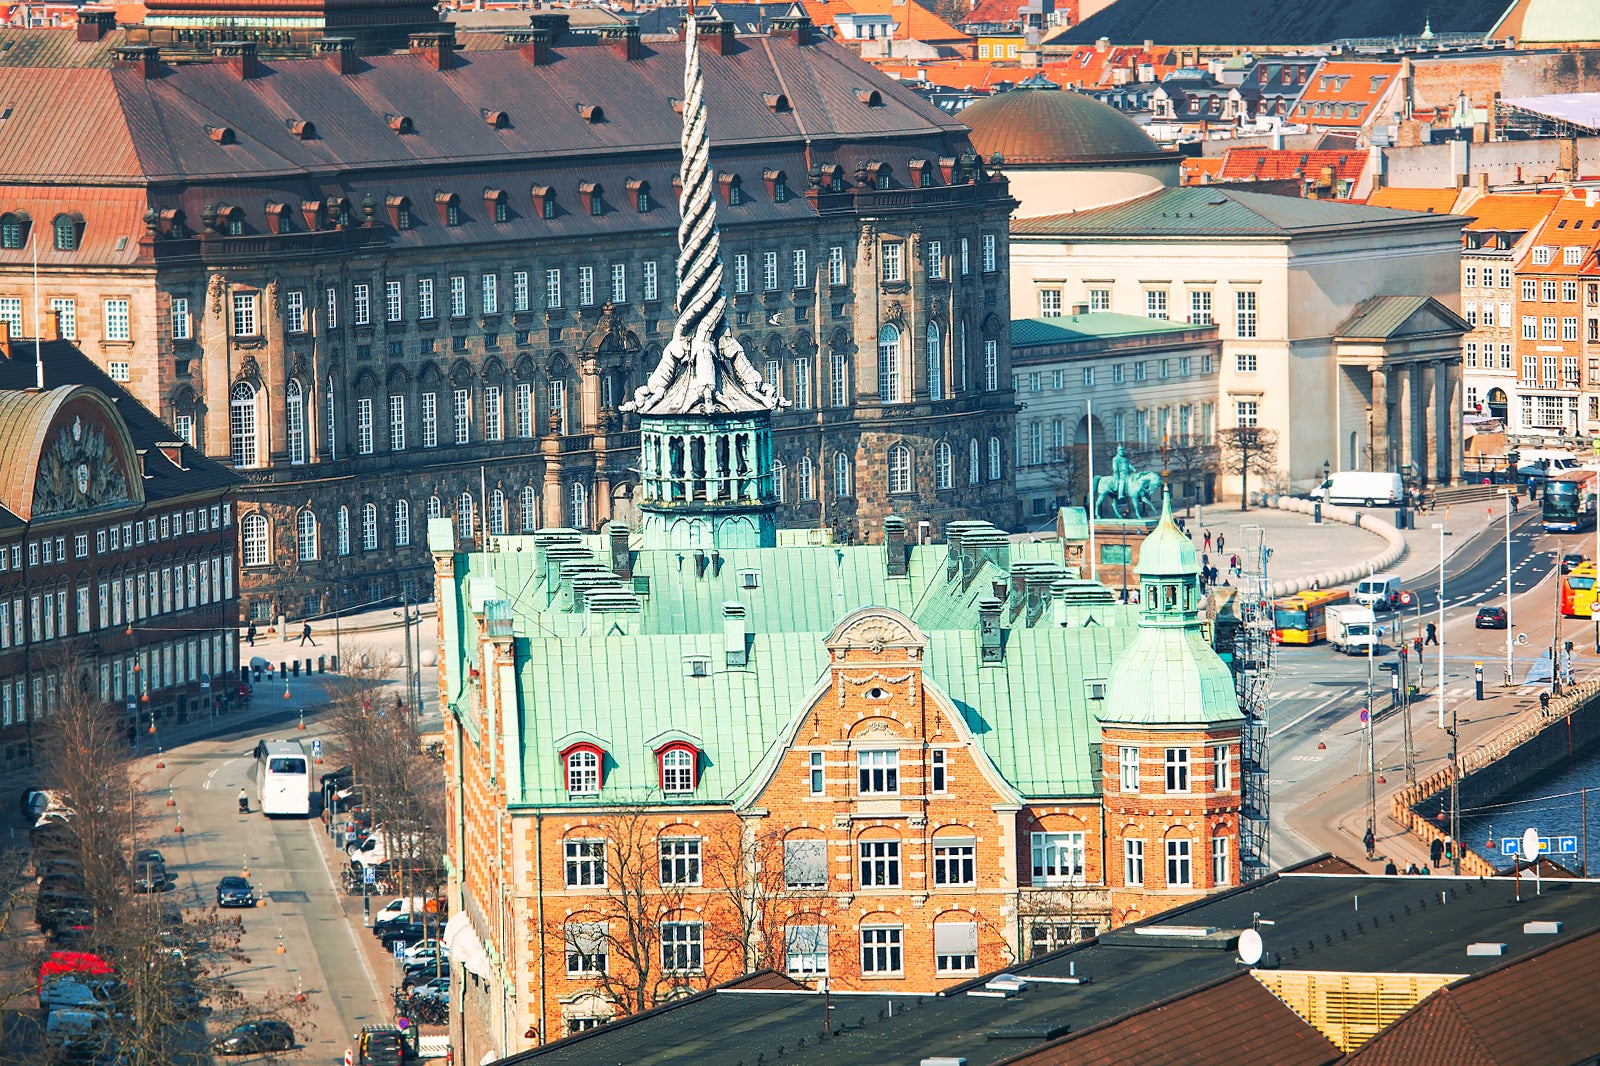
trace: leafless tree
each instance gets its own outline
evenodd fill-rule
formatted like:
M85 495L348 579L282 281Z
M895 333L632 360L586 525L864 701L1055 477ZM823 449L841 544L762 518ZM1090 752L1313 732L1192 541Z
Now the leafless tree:
M716 911L726 919L707 929L707 943L720 955L738 963L741 974L767 968L783 970L786 962L785 923L798 904L816 894L801 893L787 887L783 833L760 819L745 819L737 839L709 842L705 862L705 885L723 904Z
M1187 436L1170 440L1165 450L1164 460L1172 480L1180 486L1194 486L1203 501L1204 487L1218 469L1221 449L1217 443L1200 436ZM1195 498L1183 492L1183 504L1191 506Z
M1221 430L1219 443L1223 466L1228 473L1237 474L1241 480L1241 511L1248 510L1249 478L1252 473L1265 478L1277 469L1277 435L1275 431L1255 426L1240 426Z

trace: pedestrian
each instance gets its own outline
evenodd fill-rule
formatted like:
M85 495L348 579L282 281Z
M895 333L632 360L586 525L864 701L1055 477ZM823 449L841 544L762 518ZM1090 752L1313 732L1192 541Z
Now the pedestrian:
M1211 530L1205 529L1203 536L1203 549L1207 554L1211 549L1213 536Z
M1513 515L1517 514L1519 509L1518 499L1515 494L1511 494L1510 499L1511 511Z
M403 708L404 702L402 697L398 694L396 694L395 701L395 710L398 714Z
M253 647L257 633L257 628L255 622L250 621L247 631L247 642L249 646Z
M1414 876L1419 874L1418 866L1413 862L1408 864L1408 866L1405 872L1408 875Z
M1225 536L1219 533L1216 540L1216 546L1219 553L1225 551Z
M1430 864L1434 866L1440 865L1444 850L1443 841L1438 838L1434 838L1430 843L1429 850Z
M1439 645L1436 626L1432 621L1426 624L1426 644Z
M300 646L304 646L309 641L313 647L317 646L316 642L312 639L312 629L311 625L308 621L303 624Z
M1539 694L1539 700L1541 711L1548 711L1551 697L1549 691L1541 691Z
M1418 873L1423 876L1431 876L1432 869L1428 866L1423 866Z
M1387 861L1383 871L1385 876L1394 876L1398 874L1398 868L1392 859Z
M1373 858L1376 840L1373 828L1369 825L1364 835L1363 842L1369 859Z

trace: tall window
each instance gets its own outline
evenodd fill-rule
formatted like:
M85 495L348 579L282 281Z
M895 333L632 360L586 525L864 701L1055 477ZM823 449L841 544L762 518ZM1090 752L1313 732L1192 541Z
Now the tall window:
M1169 887L1189 887L1193 884L1192 868L1191 845L1189 840L1181 840L1173 839L1166 842L1166 879Z
M1214 745L1212 749L1213 779L1212 783L1214 792L1226 792L1230 790L1231 784L1230 749L1228 745Z
M848 377L848 360L844 353L835 351L832 355L830 363L829 396L831 406L837 408L848 406L849 400Z
M882 280L886 282L899 282L904 280L903 244L896 241L885 241L881 246L881 272Z
M421 394L422 444L424 448L436 447L438 443L437 430L437 395L431 392Z
M860 887L898 887L900 883L900 844L898 840L873 840L858 842Z
M944 276L944 271L942 251L942 242L938 240L932 240L927 243L926 264L926 275L929 280L942 280Z
M1212 839L1212 879L1213 887L1224 887L1230 882L1230 851L1228 837L1219 836Z
M130 341L131 335L130 301L126 299L109 299L104 301L104 326L106 339L110 341ZM13 326L13 336L20 330L20 300L18 306L18 320Z
M597 887L606 885L606 849L604 840L575 839L564 841L565 882L567 887ZM567 761L567 791L576 794L591 794L599 791L598 758L592 751L582 751L569 754Z
M981 477L980 446L977 438L972 438L969 443L969 483L975 485L980 483Z
M493 273L486 273L481 276L480 283L480 290L482 314L498 314L500 309L498 285L498 275Z
M902 403L900 329L892 323L886 323L880 330L878 342L880 400L884 403Z
M805 410L811 408L811 359L807 357L795 358L793 365L794 394L793 401L796 410Z
M930 400L941 400L944 394L943 381L942 335L938 324L930 321L927 328L926 341L926 367L928 396Z
M373 401L369 398L358 398L358 454L372 454L374 447Z
M773 291L779 289L779 260L777 251L768 251L763 254L763 291Z
M524 533L532 532L537 529L538 518L537 499L536 489L531 485L525 485L521 491L520 496L521 528Z
M240 528L241 549L243 556L243 564L247 567L257 567L269 565L270 557L270 535L268 521L264 516L258 513L253 513L241 519Z
M516 431L518 438L529 438L533 436L532 415L532 384L524 382L516 385L515 406Z
M985 391L998 391L999 383L998 343L994 340L984 340Z
M557 419L557 432L563 435L567 433L567 406L565 400L565 381L558 379L549 381L549 410Z
M990 437L988 444L988 478L991 482L1000 480L1002 475L1002 458L1001 443L999 437Z
M497 488L490 493L488 504L489 534L498 536L506 534L505 517L505 498L501 489Z
M259 465L257 442L257 409L255 388L247 382L240 382L233 387L230 396L230 422L231 456L234 467L251 468Z
M694 790L694 768L695 756L692 751L679 747L664 752L661 757L662 791L668 793L686 793ZM696 840L695 856L698 864L698 840ZM698 870L696 876L693 883L698 883Z
M941 441L937 446L935 463L936 489L941 490L947 490L951 488L953 483L953 458L952 449L948 442Z
M375 551L378 546L378 527L377 508L375 504L368 503L363 506L362 519L362 546L364 551Z
M318 524L315 515L309 510L301 510L297 517L297 535L298 557L300 561L315 561L318 557Z
M660 299L658 265L655 260L646 260L641 264L642 270L643 300L647 302L655 302Z
M527 271L514 271L513 276L513 312L525 312L531 308L530 297L529 275Z
M286 402L285 411L286 431L290 461L292 465L300 465L307 462L307 444L305 420L305 398L300 381L291 379L286 388Z
M434 297L434 282L432 278L419 278L417 282L417 302L418 318L423 321L431 321L435 318Z
M792 277L791 286L797 289L807 287L809 276L807 251L803 249L796 249L791 254L791 271Z
M338 289L333 287L326 287L325 296L326 327L331 330L338 328Z
M587 494L586 486L581 482L574 482L571 489L571 521L574 528L582 529L588 527Z
M658 841L660 883L664 885L695 886L701 884L701 839L697 837L663 837ZM663 755L663 764L668 756L689 756L688 751L674 750ZM687 792L686 788L664 788L664 791Z
M688 973L699 972L703 966L703 923L696 921L662 922L660 927L661 947L661 966L663 973Z
M800 500L807 501L816 499L814 466L810 455L801 457L797 464L797 490Z
M385 286L386 321L391 323L400 322L403 318L403 298L402 283L398 281L386 281Z
M1240 427L1252 427L1258 425L1258 405L1256 401L1237 400L1236 405L1236 424Z
M400 499L395 501L394 510L394 543L396 547L402 547L409 546L411 539L411 533L409 511L409 501L405 499Z
M1085 883L1085 834L1080 832L1031 833L1032 882L1035 886Z
M465 275L454 275L449 278L450 292L450 315L454 318L464 317L467 313L466 280Z
M861 969L863 973L890 974L902 972L902 927L864 926L861 930Z
M865 749L857 752L859 792L863 794L899 794L899 752L895 749Z
M240 292L232 296L232 328L234 335L242 337L255 337L258 333L257 308L257 294Z
M457 513L458 533L462 538L472 538L475 531L475 512L474 499L470 493L463 492L458 499L458 509Z
M1144 867L1144 840L1135 838L1124 838L1124 884L1130 887L1143 885L1145 880Z
M1257 293L1252 290L1236 292L1236 335L1241 338L1255 338L1257 334Z
M913 461L911 449L903 444L898 444L890 448L888 460L888 472L889 490L891 494L905 494L913 491Z
M834 466L834 493L837 498L846 498L852 495L852 464L849 454L843 451L835 453Z
M829 250L828 271L829 284L836 287L845 285L845 250L843 246L831 246Z
M579 286L578 297L580 306L591 306L595 301L595 288L594 269L590 266L580 266L579 271Z
M1165 748L1165 775L1166 791L1170 793L1186 793L1190 790L1189 779L1189 749L1182 747Z
M406 438L406 419L405 396L401 394L389 396L390 447L391 451L404 451L407 445Z
M1136 793L1140 791L1140 762L1139 749L1135 746L1122 746L1119 750L1119 781L1120 791L1127 793Z
M370 286L366 284L355 284L352 290L352 312L353 324L357 326L365 326L370 324L371 318L371 301Z
M59 325L62 337L69 340L77 340L75 302L72 298L51 298L50 303L50 310L59 316ZM175 299L172 304L175 309L181 304L185 307L184 315L185 327L187 323L186 301ZM187 333L179 333L175 325L173 333L174 339L184 339ZM176 311L174 311L174 320L176 323Z
M775 459L772 465L771 475L773 499L780 504L786 503L786 483L787 467L781 460Z
M464 389L455 389L453 395L454 429L454 440L456 444L467 444L470 440L471 419L470 390Z
M627 275L626 264L612 264L610 269L611 293L610 300L615 305L625 304L627 300Z
M997 270L997 245L996 236L991 233L984 233L982 237L982 272L991 274Z
M1191 304L1189 319L1190 323L1202 325L1211 324L1213 320L1212 309L1212 292L1208 290L1195 290L1190 292Z
M484 402L485 440L503 440L503 406L501 400L501 388L497 385L490 385L485 387Z
M547 309L557 309L563 307L562 279L559 267L546 270L545 299Z
M350 514L348 506L341 506L338 510L336 516L336 529L337 551L338 555L345 556L350 554L351 548Z

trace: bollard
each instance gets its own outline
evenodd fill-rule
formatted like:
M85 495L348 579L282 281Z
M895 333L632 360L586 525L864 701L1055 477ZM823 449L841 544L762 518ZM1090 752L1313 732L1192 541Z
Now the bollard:
M1322 504L1320 501L1313 504L1312 515L1314 524L1320 524L1322 520Z
M330 668L336 675L339 671L339 659L337 655L330 657Z
M280 662L278 668L280 676L287 678L288 674L286 663ZM271 669L269 664L269 680L272 679Z
M300 675L300 661L297 659L292 662L292 676L298 678ZM290 676L286 674L285 676Z
M1474 670L1476 694L1476 699L1481 702L1484 698L1484 670L1482 661L1474 663Z
M311 677L312 673L313 660L308 657L305 662L305 672L307 677Z
M317 673L326 673L326 657L320 654L317 658Z

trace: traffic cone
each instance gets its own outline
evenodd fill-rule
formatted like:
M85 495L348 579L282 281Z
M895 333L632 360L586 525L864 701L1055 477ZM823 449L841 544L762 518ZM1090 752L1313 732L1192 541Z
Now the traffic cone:
M181 823L175 825L173 832L180 835L184 833L184 830Z

